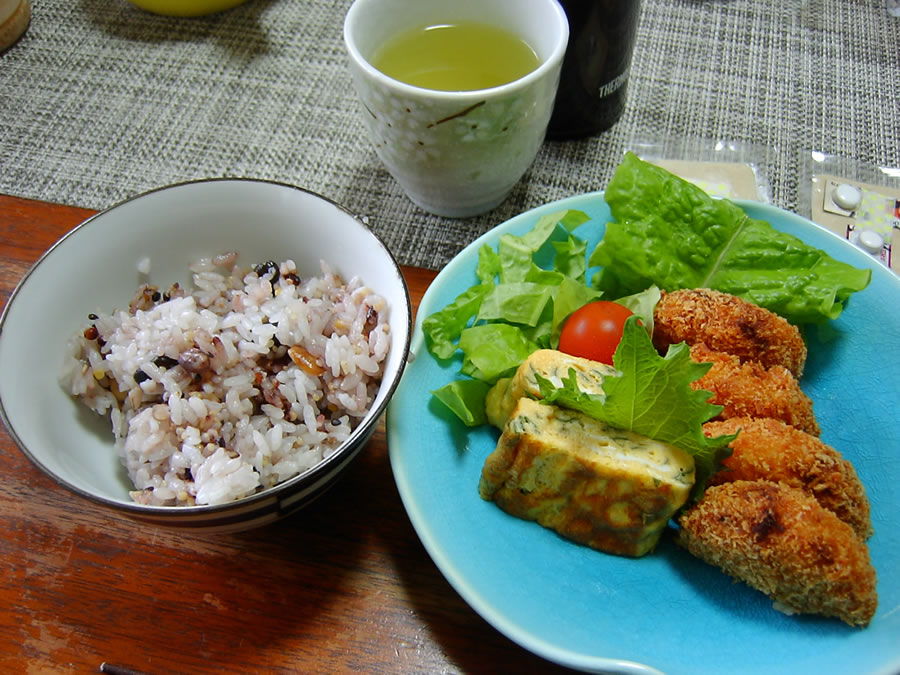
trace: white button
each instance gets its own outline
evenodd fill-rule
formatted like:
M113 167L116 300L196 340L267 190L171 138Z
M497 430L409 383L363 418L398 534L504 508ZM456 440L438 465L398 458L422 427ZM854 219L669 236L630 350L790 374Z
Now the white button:
M883 247L884 241L881 235L874 231L870 230L864 230L860 232L858 239L858 243L860 247L871 254L876 254L880 253Z
M835 187L832 193L832 201L839 207L848 211L852 211L858 208L861 203L862 197L862 192L858 187L844 183Z

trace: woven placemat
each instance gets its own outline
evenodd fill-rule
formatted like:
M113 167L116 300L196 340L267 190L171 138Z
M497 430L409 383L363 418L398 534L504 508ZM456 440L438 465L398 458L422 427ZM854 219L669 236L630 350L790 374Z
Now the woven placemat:
M889 15L883 0L706 0L644 0L626 114L612 130L589 140L546 143L534 164L506 202L489 214L462 221L429 216L411 204L380 164L366 138L350 82L342 40L342 22L350 0L253 0L219 15L189 19L163 17L140 11L124 0L35 1L31 24L23 38L0 57L0 193L101 209L146 190L179 181L210 176L244 176L282 181L317 191L365 217L402 263L438 269L482 232L516 214L547 201L604 188L625 149L648 146L692 160L729 148L759 166L769 200L782 207L796 209L801 159L811 151L829 152L880 167L900 164L900 110L896 95L900 60L900 20Z

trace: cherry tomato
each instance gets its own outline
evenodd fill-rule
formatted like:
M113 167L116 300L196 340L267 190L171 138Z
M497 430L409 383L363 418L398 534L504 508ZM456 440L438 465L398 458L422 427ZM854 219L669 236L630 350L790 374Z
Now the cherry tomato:
M559 350L568 354L612 365L614 353L622 337L625 322L634 312L615 302L601 300L588 303L571 314L564 324L560 337Z

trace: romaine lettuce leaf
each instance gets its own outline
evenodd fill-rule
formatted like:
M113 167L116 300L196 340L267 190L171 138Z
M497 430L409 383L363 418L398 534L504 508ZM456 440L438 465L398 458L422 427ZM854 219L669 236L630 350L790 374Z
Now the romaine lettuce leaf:
M539 345L535 343L518 327L504 323L492 323L473 326L465 329L460 338L459 347L464 355L461 373L491 383L515 370L530 354L538 349Z
M451 303L441 310L423 319L423 331L427 346L430 352L439 359L450 359L457 350L456 342L459 338L463 330L477 313L483 299L493 288L492 284L483 283L471 287L462 293Z
M471 427L480 426L488 423L486 412L485 398L491 385L476 379L454 380L431 393L448 408L467 426Z
M634 294L616 299L616 302L626 307L639 317L643 326L648 333L652 336L653 333L655 309L661 298L661 293L658 287L652 286L645 290Z
M476 273L479 282L462 293L449 305L425 318L422 327L428 349L437 359L448 360L462 349L467 371L477 378L504 370L506 358L497 367L487 368L484 355L489 352L499 354L504 345L533 344L535 349L549 346L554 332L558 337L557 314L554 301L560 286L568 293L594 298L599 297L599 292L585 285L586 244L571 234L574 229L590 219L584 212L573 210L562 210L540 217L532 230L521 236L502 234L496 251L486 244L480 248ZM503 322L505 326L500 332L502 339L492 350L480 340L459 341L466 328ZM569 233L566 241L550 241L559 226ZM551 261L544 268L537 264L536 260L549 249ZM472 355L462 348L467 345L477 345L478 354ZM570 290L572 284L583 287L576 293Z
M604 193L614 220L607 224L604 238L590 256L589 264L604 266L594 283L609 296L616 297L639 291L655 284L665 290L707 287L736 295L776 312L794 324L819 323L838 317L850 295L867 287L872 271L851 267L760 220L750 219L739 206L725 199L714 199L698 187L627 152Z
M532 230L521 236L506 233L500 236L498 244L498 255L500 262L499 279L500 283L522 281L532 268L534 257L551 237L559 224L571 232L590 218L581 211L567 210L552 213L540 217Z
M499 254L492 248L486 244L479 249L479 259L475 274L482 284L491 285L495 284L495 278L500 274L502 266L501 260Z
M546 284L522 281L500 284L494 287L483 299L475 322L488 321L503 321L528 326L535 326L539 321L548 303L552 301L555 287Z
M565 277L584 283L587 266L587 245L585 241L570 235L565 242L552 242L556 251L555 258L555 269Z
M613 364L620 375L607 377L603 381L604 395L592 395L579 390L574 372L563 378L563 387L557 389L550 380L537 375L543 401L582 412L611 426L632 431L682 448L695 458L695 496L701 494L710 476L721 467L721 461L731 453L727 445L736 435L707 438L702 431L702 425L720 413L723 407L708 403L711 392L693 389L691 383L703 376L713 364L695 363L690 357L689 347L683 343L671 346L664 358L658 354L647 331L639 325L637 315L626 320L622 339L614 355Z

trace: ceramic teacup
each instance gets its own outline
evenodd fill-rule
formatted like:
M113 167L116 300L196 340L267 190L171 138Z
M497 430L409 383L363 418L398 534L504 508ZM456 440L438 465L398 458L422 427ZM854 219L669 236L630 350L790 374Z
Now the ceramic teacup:
M485 212L500 204L531 165L543 141L553 105L569 31L565 12L554 0L355 0L344 20L344 41L350 57L351 73L369 136L381 161L414 203L430 213L451 217L466 217ZM503 28L524 40L537 54L539 65L525 76L500 86L472 91L443 91L413 86L385 75L370 63L379 47L396 35L415 28L460 22L486 23Z

